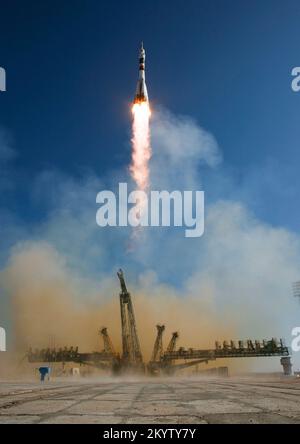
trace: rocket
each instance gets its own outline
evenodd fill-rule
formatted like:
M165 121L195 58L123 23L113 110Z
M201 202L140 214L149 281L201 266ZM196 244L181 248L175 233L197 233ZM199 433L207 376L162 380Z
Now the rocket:
M148 96L147 89L145 81L145 51L143 46L143 42L142 41L139 56L139 76L135 95L133 103L135 104L138 103L148 102Z

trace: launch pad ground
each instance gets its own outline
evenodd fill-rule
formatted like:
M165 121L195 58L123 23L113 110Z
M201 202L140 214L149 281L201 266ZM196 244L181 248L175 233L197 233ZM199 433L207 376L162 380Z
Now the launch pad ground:
M36 383L21 383L0 381L0 423L76 423L121 424L144 423L154 424L165 423L173 424L204 423L300 423L300 381L295 379L230 378L225 379L187 378L136 379L107 379L98 381L81 382L51 381L43 385Z

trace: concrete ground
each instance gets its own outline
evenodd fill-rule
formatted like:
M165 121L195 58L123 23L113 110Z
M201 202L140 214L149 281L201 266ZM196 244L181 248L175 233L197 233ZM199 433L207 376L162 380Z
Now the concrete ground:
M300 423L300 381L295 379L272 379L266 380L251 378L204 379L195 378L141 379L106 379L86 381L82 379L78 380L50 381L42 385L36 382L26 383L0 381L0 423L77 423L120 424L141 423L152 424L227 423Z

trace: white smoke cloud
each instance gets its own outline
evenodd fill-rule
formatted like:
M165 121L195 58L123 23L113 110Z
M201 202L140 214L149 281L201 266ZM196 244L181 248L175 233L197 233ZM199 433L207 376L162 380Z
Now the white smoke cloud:
M199 174L198 167L205 164L211 167L216 167L221 161L221 154L214 136L198 126L192 118L184 116L176 116L163 108L159 108L154 114L151 129L151 143L153 147L153 155L151 163L151 180L152 188L157 189L179 189L185 187L184 189L193 189L195 185L199 186Z
M115 277L115 270L120 266L124 267L130 286L140 297L148 311L154 318L146 325L151 329L158 322L164 322L173 329L177 324L182 331L182 345L205 345L212 345L215 339L232 339L225 334L246 337L257 337L284 336L289 342L291 329L297 324L297 304L290 294L291 283L298 278L300 258L300 237L285 229L273 227L257 219L247 207L247 203L240 200L225 199L206 202L205 236L195 240L187 239L175 229L149 228L132 254L127 254L126 243L130 236L130 230L125 228L100 229L95 222L96 205L95 200L97 192L104 188L104 180L90 174L80 182L52 171L44 173L37 178L32 192L35 202L47 201L47 218L32 229L32 235L12 250L10 262L1 275L5 290L11 299L23 292L15 290L22 287L26 276L16 264L24 264L33 257L32 242L39 251L48 253L45 257L53 264L53 256L59 269L65 270L63 280L72 282L66 292L69 308L75 300L101 304L106 300L117 301L118 283ZM177 117L164 109L154 113L151 129L153 157L151 163L151 189L202 189L206 190L206 183L201 174L201 164L213 168L216 177L219 171L225 181L232 185L232 179L220 168L221 152L214 137L201 128L191 118ZM47 272L52 283L61 280L51 271L51 267L45 259L42 272L37 268L36 278L40 285L38 293L43 298L43 287L40 283L40 276L44 277L47 288ZM119 326L110 314L106 319L107 327L111 322L115 340L119 334ZM113 172L112 183L119 180L125 173ZM30 290L34 283L34 269L30 269L32 278L26 281ZM137 302L139 317L143 318L142 302ZM68 285L64 284L60 290L61 298ZM91 329L95 328L98 321L94 316ZM66 313L62 312L62 324ZM118 307L115 314L118 320ZM296 355L293 360L299 361Z

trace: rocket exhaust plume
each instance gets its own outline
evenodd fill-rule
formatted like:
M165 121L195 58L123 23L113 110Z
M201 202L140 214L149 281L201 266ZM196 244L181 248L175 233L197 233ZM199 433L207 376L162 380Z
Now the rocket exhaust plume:
M151 113L149 105L147 89L145 81L145 52L142 42L139 57L139 77L137 85L136 92L132 108L133 119L132 130L132 158L130 168L131 175L136 184L138 189L143 191L147 191L149 184L149 161L151 157L150 136L150 129L149 122ZM145 202L139 202L138 211L140 218L144 208Z
M151 157L150 136L149 120L150 116L149 102L142 102L140 103L134 103L132 109L133 116L132 133L132 160L130 168L131 175L139 190L147 190L149 183L149 167L148 163Z

